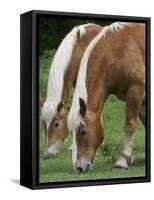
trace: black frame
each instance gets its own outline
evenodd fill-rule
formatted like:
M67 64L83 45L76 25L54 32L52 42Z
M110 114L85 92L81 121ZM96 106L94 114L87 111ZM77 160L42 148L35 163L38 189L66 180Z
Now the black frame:
M151 107L150 92L150 41L151 19L147 17L121 16L96 14L74 13L46 11L40 11L34 10L20 15L20 21L20 64L21 68L20 77L20 111L20 127L21 125L20 134L20 184L24 186L32 189L55 188L85 186L103 185L114 184L129 183L150 182L151 178L151 153L150 118L150 109ZM146 140L146 177L121 178L102 180L95 180L73 181L62 182L44 183L39 183L39 135L38 137L39 129L39 70L38 66L39 62L38 55L39 46L38 37L38 17L42 15L59 16L78 18L80 18L114 20L132 22L142 22L146 24L146 63L147 67L146 78L146 92L147 90L146 99Z

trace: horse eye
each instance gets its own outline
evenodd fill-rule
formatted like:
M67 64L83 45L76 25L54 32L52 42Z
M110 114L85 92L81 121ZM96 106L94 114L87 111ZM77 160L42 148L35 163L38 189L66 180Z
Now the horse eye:
M55 127L58 127L59 126L59 122L57 120L54 124Z
M81 130L81 135L85 135L86 133L86 131L85 130Z

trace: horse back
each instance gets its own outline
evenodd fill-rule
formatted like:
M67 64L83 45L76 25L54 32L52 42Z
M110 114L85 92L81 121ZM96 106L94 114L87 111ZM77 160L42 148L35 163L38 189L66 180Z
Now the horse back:
M107 96L110 94L114 94L124 99L129 87L133 85L139 85L144 88L145 82L145 24L132 24L134 25L129 25L125 27L121 30L117 32L110 32L106 34L106 36L101 38L95 46L92 51L88 61L87 74L86 84L89 96L99 96L96 94L101 94L97 99L101 96Z

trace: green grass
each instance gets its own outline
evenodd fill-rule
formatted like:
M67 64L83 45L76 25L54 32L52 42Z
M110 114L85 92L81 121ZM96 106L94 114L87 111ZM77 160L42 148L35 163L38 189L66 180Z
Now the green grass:
M44 135L42 128L40 126L40 182L70 181L75 180L79 180L106 179L111 178L130 177L134 177L145 176L145 129L139 119L138 121L138 125L135 136L133 154L134 159L134 163L130 165L129 169L120 171L112 168L113 163L117 159L120 152L123 140L124 135L124 131L123 131L125 115L124 116L125 108L125 104L118 100L115 96L110 96L107 101L104 107L103 116L104 132L105 138L103 144L99 148L95 157L94 164L94 170L90 172L86 173L76 174L73 169L71 158L71 154L68 149L71 144L71 137L69 136L65 141L62 147L60 155L56 159L43 160Z
M78 180L99 179L103 179L123 177L134 177L145 176L145 129L138 119L138 125L135 136L134 147L133 151L134 163L130 166L128 170L122 171L113 170L112 166L114 162L118 157L122 146L124 134L124 129L123 131L124 124L125 114L124 116L125 108L125 104L118 100L114 96L110 96L107 101L104 107L103 115L103 119L104 119L102 123L104 128L104 134L105 138L103 144L99 148L95 157L94 164L94 171L82 174L76 174L73 169L71 158L71 154L68 150L68 148L71 144L71 137L69 136L65 141L62 147L61 152L58 158L46 160L43 160L44 138L44 134L43 130L40 125L40 178L40 182L46 182L65 181ZM47 84L49 71L52 60L56 50L52 49L54 50L49 51L45 51L43 55L39 58L40 68L40 95L45 98L46 94ZM68 101L71 102L71 96Z

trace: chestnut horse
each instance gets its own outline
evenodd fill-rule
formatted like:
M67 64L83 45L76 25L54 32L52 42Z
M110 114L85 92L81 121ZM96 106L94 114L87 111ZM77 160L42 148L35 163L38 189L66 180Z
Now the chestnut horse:
M105 102L109 95L113 94L126 103L125 136L122 151L117 161L115 162L114 167L123 168L128 168L129 163L131 158L134 134L136 127L138 114L144 124L145 116L144 103L142 104L145 94L145 26L144 24L116 22L108 26L103 27L102 31L94 38L88 46L82 58L79 71L72 105L68 118L68 125L73 134L72 160L76 172L85 172L92 169L93 165L92 165L97 148L103 142L103 128L101 122L101 114Z
M42 109L42 118L43 124L45 131L45 145L44 158L54 157L58 154L64 139L67 137L68 133L66 114L67 114L67 101L71 88L75 85L79 67L83 52L86 48L92 39L102 30L101 26L94 24L86 24L73 28L72 30L63 40L58 49L54 57L50 70L48 84L47 97Z

